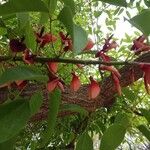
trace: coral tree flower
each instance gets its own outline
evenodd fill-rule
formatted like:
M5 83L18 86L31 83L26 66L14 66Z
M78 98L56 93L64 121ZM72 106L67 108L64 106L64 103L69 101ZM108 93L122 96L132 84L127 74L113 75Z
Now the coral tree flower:
M60 80L58 77L54 79L49 81L47 85L47 90L50 92L54 91L56 88L60 88L59 89L64 92L64 87L61 80Z
M144 76L144 80L145 88L148 94L150 94L150 65L144 64L140 64L140 68L141 68L144 74L143 78Z
M71 89L76 92L77 90L78 92L79 87L80 89L81 83L79 77L74 73L72 73L72 78L70 86Z
M146 38L143 34L142 36L141 36L133 41L133 46L132 44L131 50L132 50L136 53L134 54L138 54L137 55L144 51L149 51L150 49L150 45L149 45L145 42Z
M90 39L88 39L88 41L84 49L82 50L91 50L93 48L94 44L94 42Z
M72 41L70 37L68 37L68 33L66 36L63 32L59 32L59 37L60 35L62 45L64 46L63 50L66 52L73 49L73 46Z
M37 43L39 43L41 48L42 48L47 44L55 42L57 39L57 37L50 33L46 33L43 35L39 33L36 33L36 39Z
M100 91L100 87L98 82L93 79L93 77L90 77L90 81L91 83L89 85L88 89L88 93L89 99L94 99L99 95Z
M49 71L55 73L56 73L58 69L58 63L56 62L49 62L47 63Z
M23 59L25 63L29 64L33 64L34 63L34 59L36 56L37 55L33 55L30 51L29 49L26 49L23 54Z
M9 43L10 50L13 52L18 53L16 52L21 52L25 51L26 47L27 46L23 43L24 39L24 38L20 39L11 39Z

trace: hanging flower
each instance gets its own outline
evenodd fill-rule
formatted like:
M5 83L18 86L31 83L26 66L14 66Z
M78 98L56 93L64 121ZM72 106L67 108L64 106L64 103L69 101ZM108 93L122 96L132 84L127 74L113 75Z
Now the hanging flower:
M47 90L50 92L54 91L54 89L59 88L63 93L64 91L64 87L60 79L58 78L56 78L48 82L47 86Z
M99 95L100 91L100 87L98 82L93 79L93 77L90 77L90 81L91 83L89 85L88 89L88 93L89 99L94 99Z
M93 48L94 44L94 42L90 39L88 39L88 41L84 49L82 50L91 50Z
M121 77L121 76L118 70L113 66L100 65L99 68L101 70L106 70L111 72L115 74L118 78Z
M71 38L68 37L68 33L66 36L63 32L59 32L59 35L63 46L64 46L63 50L66 52L73 49L73 46Z
M115 75L116 74L112 72L112 77L116 88L119 96L121 96L122 92L121 93L121 88L119 78Z
M148 94L150 94L150 65L144 64L140 64L140 66L144 74L144 76L143 74L144 80L145 88Z
M15 81L16 84L18 89L21 90L27 85L27 81L25 80L19 80Z
M25 63L29 64L33 64L34 63L34 59L36 56L37 55L33 55L30 51L29 49L26 49L23 54L23 59Z
M36 33L36 39L37 43L39 43L41 48L42 48L47 44L54 42L57 40L57 37L50 33L47 33L43 35L39 34L41 33Z
M143 34L142 36L141 36L133 41L133 46L132 44L131 50L132 50L136 53L134 54L138 54L137 55L144 51L149 51L150 49L150 45L149 45L145 42L146 38Z
M72 73L72 78L70 86L71 89L76 92L79 88L80 88L81 84L79 77L74 73Z
M49 62L47 63L48 67L49 71L50 71L54 73L56 73L58 68L58 63L56 62Z

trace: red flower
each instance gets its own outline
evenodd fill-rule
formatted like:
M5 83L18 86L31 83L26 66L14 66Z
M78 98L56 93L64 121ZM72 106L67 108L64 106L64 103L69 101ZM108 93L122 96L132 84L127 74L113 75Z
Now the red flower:
M144 64L140 64L140 66L143 72L144 72L144 77L143 75L144 79L144 82L147 93L150 94L150 65Z
M50 92L52 92L55 88L59 88L60 90L64 92L64 87L60 79L58 78L56 78L48 82L47 86L47 90Z
M55 42L57 39L58 38L50 33L47 33L43 35L42 35L38 33L36 33L36 36L37 40L36 38L37 43L39 43L41 48L42 48L47 44L52 43L50 42Z
M81 84L79 77L74 73L72 73L72 80L70 86L71 89L76 92L79 88L80 88Z
M100 65L99 68L101 70L106 70L112 72L115 76L119 78L120 76L121 78L121 76L118 70L113 66Z
M110 57L101 51L98 51L95 56L98 57L100 57L102 60L106 62L110 62L111 61Z
M98 82L93 79L93 77L90 77L90 80L91 82L88 89L88 93L89 99L94 99L99 95L100 91L100 87Z
M114 41L109 41L111 40L113 35L112 34L109 38L108 36L108 39L105 39L105 43L101 51L106 52L112 49L113 48L115 48L119 45Z
M56 62L49 62L47 63L48 65L49 72L50 71L54 73L56 73L58 68L58 63Z
M132 50L136 53L134 54L139 54L144 51L149 51L150 49L150 45L149 45L145 42L143 42L147 39L146 38L145 36L140 36L140 37L134 40L133 43L133 47L132 45L131 50Z
M84 49L82 50L91 50L94 45L94 42L90 39L89 39Z
M34 63L34 59L36 56L37 55L33 55L28 49L26 49L23 54L23 59L25 63L29 64L33 64Z
M23 42L24 39L19 40L21 39L12 39L11 41L10 39L9 45L12 52L20 52L25 51L26 47L27 48L25 44Z
M19 80L15 81L16 84L18 89L21 90L27 85L27 81L23 80Z
M122 92L121 93L121 88L119 78L115 75L116 74L112 72L112 77L116 88L119 96L121 96Z
M73 48L72 42L71 38L68 37L68 33L66 36L63 32L59 32L59 35L61 39L62 45L64 46L63 50L66 52L66 51L74 49Z

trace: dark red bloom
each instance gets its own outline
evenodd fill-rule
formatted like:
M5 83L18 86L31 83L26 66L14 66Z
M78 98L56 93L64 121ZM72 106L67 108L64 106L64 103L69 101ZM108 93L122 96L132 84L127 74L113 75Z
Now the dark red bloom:
M23 59L25 63L29 64L33 64L34 63L34 59L36 56L37 55L33 55L28 49L26 49L23 54Z
M15 81L16 84L18 89L21 90L27 85L27 81L23 80L19 80Z
M22 52L26 50L24 49L28 48L26 46L23 42L23 40L17 39L11 39L9 43L10 48L12 52Z
M112 77L116 88L119 96L121 96L122 92L121 93L121 88L119 79L113 71L112 73Z

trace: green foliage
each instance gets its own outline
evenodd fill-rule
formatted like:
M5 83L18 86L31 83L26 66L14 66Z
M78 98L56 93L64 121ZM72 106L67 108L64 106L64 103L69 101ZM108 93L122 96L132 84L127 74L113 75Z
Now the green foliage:
M100 146L100 150L114 150L120 145L124 138L126 131L124 127L125 126L123 126L119 124L116 123L112 125L105 131L103 136L102 137Z
M12 138L16 135L24 128L26 124L29 119L30 115L30 110L28 101L18 100L17 101L9 102L11 103L4 104L0 106L0 127L1 125L0 132L0 143L2 143Z
M64 104L61 109L61 111L68 111L77 112L83 115L87 116L88 114L88 112L82 107L78 105L74 104Z
M144 109L140 109L140 110L142 114L147 120L150 125L150 110Z
M24 12L34 11L37 12L48 12L48 8L46 6L43 1L39 0L26 0L22 1L18 0L10 0L10 1L2 5L0 5L0 15L6 15L15 13Z
M77 142L76 146L76 150L93 150L93 142L90 136L89 136L87 132L85 132L81 135L80 136Z
M142 134L150 141L150 129L147 129L149 128L144 125L141 125L137 127Z
M150 19L150 10L149 9L145 9L147 10L144 10L139 14L129 20L129 22L140 30L146 35L148 36L150 33L149 23L146 21Z
M43 101L43 97L41 92L33 94L30 101L29 102L30 107L31 115L35 115L33 114L37 113L41 106Z
M21 66L17 66L17 67L6 69L0 77L0 85L1 85L15 81L20 80L35 80L45 82L47 81L47 76L42 74L38 71L32 68L33 67Z
M47 145L54 131L56 123L58 113L59 109L60 101L61 97L61 93L60 90L56 89L53 93L50 93L49 98L49 106L48 119L47 124L48 122L47 128L45 132L43 137L43 141L42 145L43 147L46 143Z
M100 1L111 4L124 7L127 7L127 3L126 0L100 0Z

